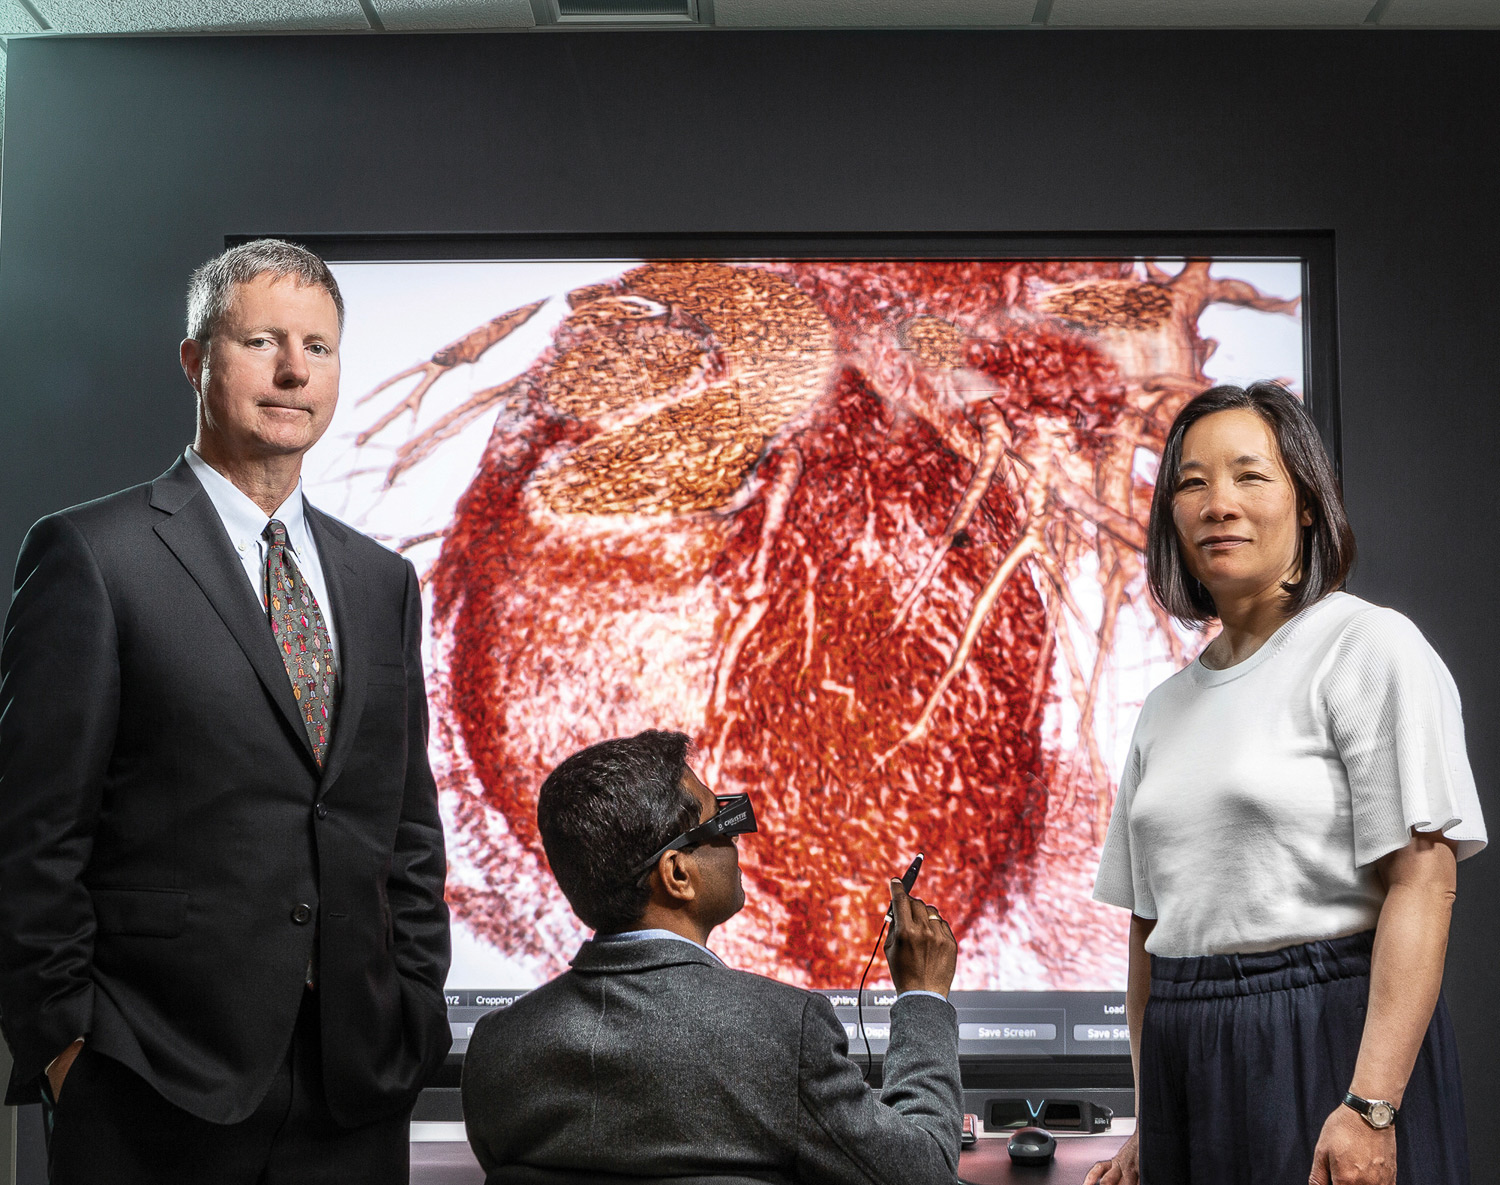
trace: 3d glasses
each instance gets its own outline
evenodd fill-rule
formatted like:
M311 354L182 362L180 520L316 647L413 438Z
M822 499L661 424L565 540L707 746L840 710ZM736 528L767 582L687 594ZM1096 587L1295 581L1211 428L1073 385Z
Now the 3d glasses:
M1113 1114L1112 1108L1084 1099L1050 1099L1034 1103L1026 1098L989 1099L985 1125L988 1130L1013 1130L1033 1126L1042 1127L1052 1131L1071 1131L1098 1133L1110 1130Z
M640 865L635 875L637 879L650 871L665 853L675 850L685 850L715 839L758 831L749 796L745 794L714 796L719 807L713 816L671 840Z

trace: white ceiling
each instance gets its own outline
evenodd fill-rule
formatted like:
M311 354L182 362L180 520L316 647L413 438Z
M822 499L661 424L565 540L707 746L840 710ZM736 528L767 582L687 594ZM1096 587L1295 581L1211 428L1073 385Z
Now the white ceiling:
M380 0L370 5L384 28L391 31L486 28L501 29L533 27L536 22L529 0Z
M1029 24L1037 8L1034 0L845 0L713 0L714 27L750 28L759 27L815 28L820 27L924 27L941 26L1002 27Z
M678 0L697 16L604 18L603 23L629 27L801 28L1024 27L1073 28L1372 27L1500 28L1500 0ZM628 0L431 0L0 0L0 35L183 32L292 32L511 29L594 23L568 14L570 5L596 9L630 5ZM637 0L638 6L662 8L648 0Z
M1054 0L1047 21L1048 26L1173 27L1318 27L1363 25L1375 7L1373 0Z
M1471 27L1494 27L1500 24L1500 0L1392 0L1381 21L1381 25L1400 26Z
M292 28L311 31L364 31L370 27L358 0L154 0L29 0L29 5L55 33L98 33L179 31L276 30Z

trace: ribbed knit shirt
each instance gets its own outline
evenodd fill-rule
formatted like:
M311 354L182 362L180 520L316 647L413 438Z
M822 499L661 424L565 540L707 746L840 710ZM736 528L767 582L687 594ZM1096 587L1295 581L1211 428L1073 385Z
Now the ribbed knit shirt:
M1385 896L1374 862L1409 843L1413 831L1441 832L1455 842L1459 860L1483 849L1487 837L1466 752L1459 695L1448 670L1417 628L1403 614L1334 592L1290 619L1246 661L1216 670L1196 660L1150 692L1139 716L1103 849L1093 897L1157 921L1145 947L1152 954L1173 957L1268 950L1373 929Z

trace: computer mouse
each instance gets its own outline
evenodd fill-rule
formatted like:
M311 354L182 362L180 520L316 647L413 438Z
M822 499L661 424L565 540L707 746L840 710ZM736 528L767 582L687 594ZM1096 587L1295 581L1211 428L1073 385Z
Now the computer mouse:
M1013 1162L1025 1165L1044 1165L1052 1159L1056 1151L1056 1139L1045 1129L1032 1126L1027 1126L1015 1131L1008 1140L1007 1149Z

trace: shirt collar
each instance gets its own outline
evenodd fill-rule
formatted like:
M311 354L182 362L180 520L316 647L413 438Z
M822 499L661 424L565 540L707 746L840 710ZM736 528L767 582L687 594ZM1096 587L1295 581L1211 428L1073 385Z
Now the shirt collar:
M689 944L706 953L722 966L722 961L708 948L687 937L666 929L650 928L605 935L596 935L593 940L596 944L610 944L632 942L654 939L671 939Z
M201 457L190 445L185 452L185 460L203 486L232 540L237 543L260 541L270 518L276 518L286 527L289 542L296 553L307 532L301 477L292 492L273 515L268 515L247 495Z

